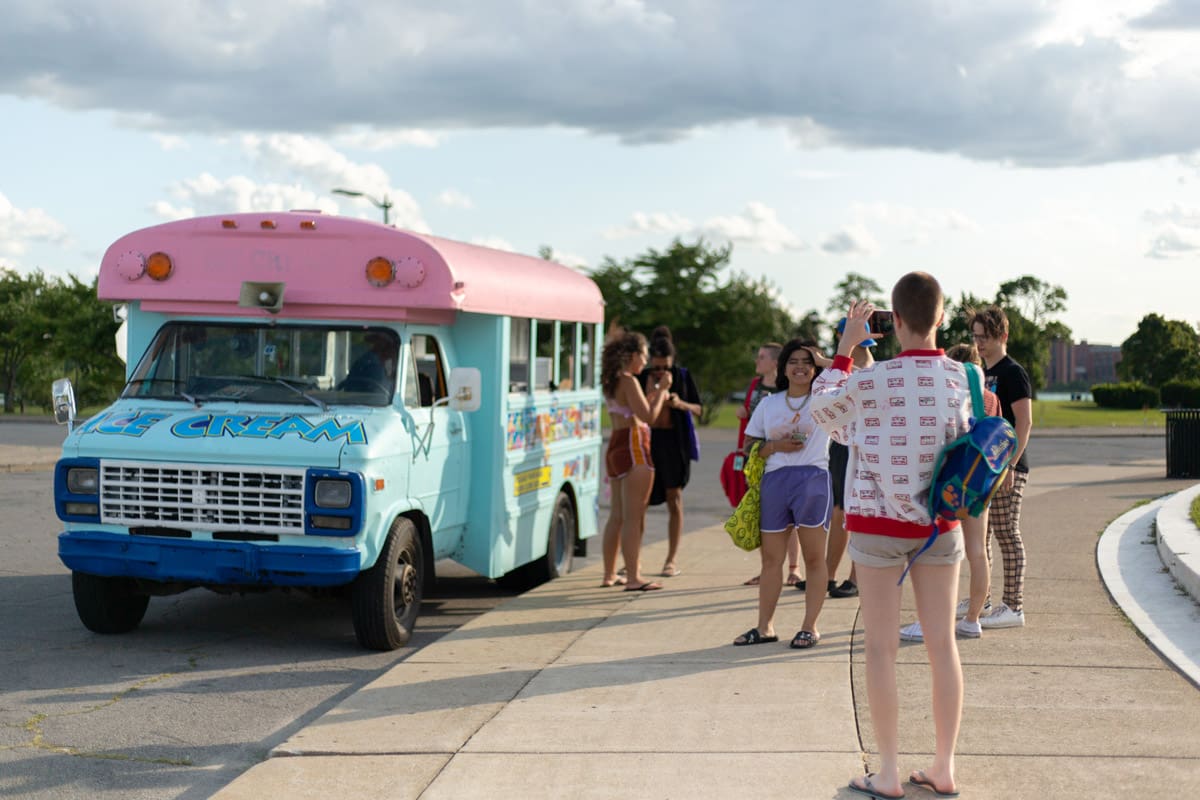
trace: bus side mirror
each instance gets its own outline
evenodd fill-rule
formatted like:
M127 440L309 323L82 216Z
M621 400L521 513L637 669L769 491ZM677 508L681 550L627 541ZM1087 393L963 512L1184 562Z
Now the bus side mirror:
M450 370L449 383L449 407L454 410L466 412L477 411L481 406L481 387L482 383L480 369L472 367L456 367Z
M52 386L52 403L55 420L58 424L72 424L76 415L76 403L73 391L73 387L70 380L65 378L53 381Z

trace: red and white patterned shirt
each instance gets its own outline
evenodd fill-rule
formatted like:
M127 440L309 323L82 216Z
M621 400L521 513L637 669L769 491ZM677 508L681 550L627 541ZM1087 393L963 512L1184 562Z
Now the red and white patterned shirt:
M971 414L970 391L963 364L946 357L941 349L905 351L895 358L856 371L850 358L838 355L831 366L815 379L812 389L812 417L834 440L850 447L847 489L845 499L846 529L853 532L908 538L924 538L930 534L929 494L935 463L943 447L967 431ZM958 523L939 519L939 530L952 530Z

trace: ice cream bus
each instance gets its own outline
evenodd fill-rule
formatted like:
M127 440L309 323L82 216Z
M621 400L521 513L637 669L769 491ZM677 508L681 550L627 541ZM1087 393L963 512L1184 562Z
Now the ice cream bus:
M78 425L70 382L54 384L56 416L71 425L54 476L60 559L71 570L75 606L85 627L100 633L123 633L139 626L151 597L199 587L233 593L273 587L346 588L357 639L366 648L388 650L407 643L438 560L451 559L483 575L527 586L565 574L597 529L601 460L599 353L603 301L595 282L574 269L540 259L310 211L203 216L128 233L108 249L99 268L98 296L126 309L127 384L114 404Z

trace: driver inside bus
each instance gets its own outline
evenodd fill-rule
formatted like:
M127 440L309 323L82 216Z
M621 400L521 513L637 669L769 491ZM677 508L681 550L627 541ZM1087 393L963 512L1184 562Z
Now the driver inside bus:
M395 338L386 334L372 331L365 334L364 340L368 346L367 350L353 362L346 377L336 388L346 391L370 391L385 390L390 393L394 386L397 358L397 343Z

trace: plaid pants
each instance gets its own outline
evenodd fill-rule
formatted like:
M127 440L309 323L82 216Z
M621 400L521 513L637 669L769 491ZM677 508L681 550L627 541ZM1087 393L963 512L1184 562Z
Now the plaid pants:
M1019 528L1019 521L1024 489L1028 479L1028 472L1013 470L1014 481L1011 492L998 492L990 505L988 519L988 563L992 563L991 541L993 536L999 544L1003 561L1003 602L1013 611L1022 611L1025 564L1025 552Z

